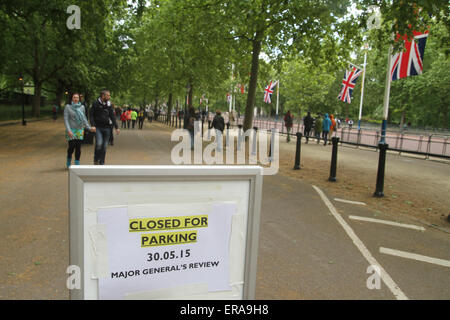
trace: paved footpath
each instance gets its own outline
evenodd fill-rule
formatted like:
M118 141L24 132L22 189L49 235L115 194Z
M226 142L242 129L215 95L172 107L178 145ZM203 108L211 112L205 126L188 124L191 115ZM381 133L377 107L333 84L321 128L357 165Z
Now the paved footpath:
M416 225L420 229L361 220L365 218L390 220L379 213L375 216L373 212L362 205L337 201L327 194L327 190L281 174L264 177L256 294L257 299L450 299L450 236L445 232ZM62 120L55 123L48 121L29 123L26 127L18 126L0 127L0 236L0 299L68 299L68 291L65 287L69 259L68 216L68 178L65 163L66 142L64 141ZM126 130L116 137L114 146L110 146L107 153L107 165L126 165L171 164L170 151L174 143L170 142L170 128L157 123L145 124L144 130ZM366 273L371 264L381 267L382 280L378 289L368 289L367 280L374 272ZM81 164L92 164L93 146L83 144Z

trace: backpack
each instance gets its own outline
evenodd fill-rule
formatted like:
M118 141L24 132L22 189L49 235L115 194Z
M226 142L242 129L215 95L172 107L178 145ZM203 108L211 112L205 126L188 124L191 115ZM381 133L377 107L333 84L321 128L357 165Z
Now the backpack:
M223 132L224 130L224 119L220 116L216 116L215 119L214 119L217 124L216 123L217 128L215 128Z

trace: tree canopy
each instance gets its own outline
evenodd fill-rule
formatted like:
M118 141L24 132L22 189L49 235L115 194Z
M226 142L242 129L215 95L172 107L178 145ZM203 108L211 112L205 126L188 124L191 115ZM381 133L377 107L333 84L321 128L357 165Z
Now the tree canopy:
M331 0L321 1L299 0L163 0L159 1L129 0L80 1L81 28L71 30L65 25L69 15L66 8L72 4L69 0L4 0L0 5L0 92L20 88L19 75L34 86L33 114L39 117L41 94L60 105L71 92L80 91L91 102L102 88L110 89L115 104L166 106L168 110L181 106L199 107L201 99L208 99L210 108L227 109L227 93L234 93L237 107L245 116L244 129L251 127L255 106L273 116L275 99L270 106L262 102L264 88L271 80L280 80L280 112L292 111L301 117L306 111L335 113L343 117L357 118L361 94L361 78L357 82L351 105L337 100L343 76L349 61L362 66L365 51L363 43L368 43L363 113L364 119L381 119L382 101L386 74L388 47L393 44L395 50L402 50L402 42L394 42L395 34L412 35L412 30L430 30L425 53L423 74L392 82L389 121L399 123L411 122L415 125L448 128L449 90L449 8L443 1L376 1L380 15L374 15L373 0ZM237 84L245 85L245 94L240 94Z

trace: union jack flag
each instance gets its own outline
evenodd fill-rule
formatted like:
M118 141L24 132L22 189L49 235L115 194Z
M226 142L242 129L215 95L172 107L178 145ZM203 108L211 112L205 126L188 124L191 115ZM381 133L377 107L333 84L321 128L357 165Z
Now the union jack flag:
M270 84L269 85L265 87L264 94L264 102L267 103L271 103L271 97L273 93L273 88L277 85L278 81L274 81L276 82L270 82Z
M355 67L353 67L350 71L346 70L342 84L341 90L339 94L338 99L344 102L351 103L351 99L353 90L356 84L356 81L363 71Z
M421 33L422 32L413 31L413 37L410 42L408 38L405 34L402 38L404 41L405 51L400 52L392 56L391 63L391 79L392 81L400 79L409 76L417 75L422 74L423 70L423 60L426 42L428 35L428 31ZM400 38L400 35L397 36L397 42Z

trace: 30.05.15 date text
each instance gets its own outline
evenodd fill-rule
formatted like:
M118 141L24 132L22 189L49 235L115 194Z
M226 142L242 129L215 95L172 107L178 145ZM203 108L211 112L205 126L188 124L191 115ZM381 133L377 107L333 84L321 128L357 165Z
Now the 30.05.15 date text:
M169 260L181 258L186 258L190 256L190 249L184 249L186 250L175 251L177 250L167 251L163 252L147 253L148 257L147 262L165 260Z

